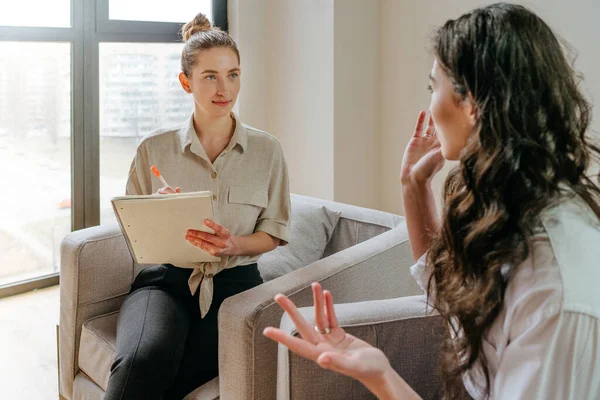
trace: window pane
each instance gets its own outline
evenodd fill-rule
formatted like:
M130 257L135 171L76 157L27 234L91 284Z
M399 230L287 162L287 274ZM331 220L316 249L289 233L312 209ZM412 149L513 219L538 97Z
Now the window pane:
M0 42L0 136L0 169L2 176L4 192L0 199L0 251L2 262L0 266L0 285L51 273L59 269L59 248L62 238L69 233L71 225L71 178L70 155L71 119L71 70L70 57L71 47L69 43Z
M167 2L154 2L150 8L147 0L110 0L109 5L109 19L116 20L146 21L165 22L176 22L181 23L190 21L197 13L202 12L212 20L212 0L171 0Z
M71 0L39 0L17 1L2 0L0 3L0 25L13 26L58 27L71 27Z
M110 200L114 196L124 195L129 168L137 146L142 137L162 126L175 126L188 118L193 110L193 101L190 95L183 91L178 80L182 43L171 44L155 43L151 44L133 43L100 43L100 190L101 204L101 220L103 224L115 218Z

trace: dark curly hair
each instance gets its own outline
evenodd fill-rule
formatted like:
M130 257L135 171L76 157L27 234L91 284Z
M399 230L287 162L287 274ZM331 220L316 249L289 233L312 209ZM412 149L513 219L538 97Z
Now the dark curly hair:
M562 45L549 27L532 12L522 6L501 3L477 9L443 25L434 37L434 49L438 62L453 83L457 95L473 102L477 115L477 121L474 131L461 155L460 165L448 177L443 219L439 236L433 240L427 261L434 272L429 282L428 296L450 327L442 351L442 373L448 398L459 398L464 391L461 376L479 364L486 378L485 392L489 395L490 381L488 366L482 350L483 339L502 310L507 281L501 272L504 265L514 268L526 260L530 253L530 239L541 226L539 217L543 210L555 204L569 191L581 196L600 219L600 188L587 174L592 158L600 154L600 149L592 144L587 134L591 116L591 107L578 88L579 80L566 56L567 45ZM451 338L450 330L454 330L455 338Z

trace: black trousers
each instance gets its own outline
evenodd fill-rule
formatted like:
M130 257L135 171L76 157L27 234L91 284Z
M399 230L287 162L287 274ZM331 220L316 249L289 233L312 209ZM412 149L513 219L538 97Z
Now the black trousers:
M166 265L150 267L140 272L132 285L131 291L121 308L117 328L116 357L111 369L105 400L164 399L181 399L199 386L218 376L218 332L217 317L220 306L226 298L256 286L263 282L256 263L224 270L214 276L212 305L204 319L200 318L199 301L199 291L192 296L188 286L188 279L192 270Z

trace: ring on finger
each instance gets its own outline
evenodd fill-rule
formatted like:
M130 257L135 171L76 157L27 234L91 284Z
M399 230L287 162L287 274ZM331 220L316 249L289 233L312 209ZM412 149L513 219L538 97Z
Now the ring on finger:
M329 327L326 327L322 330L316 326L314 327L317 332L323 335L329 334L331 331Z

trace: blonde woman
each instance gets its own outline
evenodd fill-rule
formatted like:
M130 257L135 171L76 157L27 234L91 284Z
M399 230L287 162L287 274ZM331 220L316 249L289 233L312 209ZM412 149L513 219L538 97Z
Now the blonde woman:
M155 131L141 141L131 168L127 185L127 194L175 193L182 191L211 190L214 194L215 220L205 222L215 231L214 235L191 230L185 235L189 243L221 258L221 262L196 265L161 265L144 269L135 279L129 295L121 307L117 329L116 359L112 367L105 399L179 399L218 375L218 347L217 314L223 299L263 283L256 262L260 255L288 242L290 211L290 197L286 162L280 145L274 137L243 124L232 111L240 89L240 57L236 44L227 33L213 27L204 15L199 14L181 29L185 44L181 59L182 72L178 75L182 88L193 96L195 108L189 119L179 126ZM151 171L151 165L155 165L174 187L162 187Z

